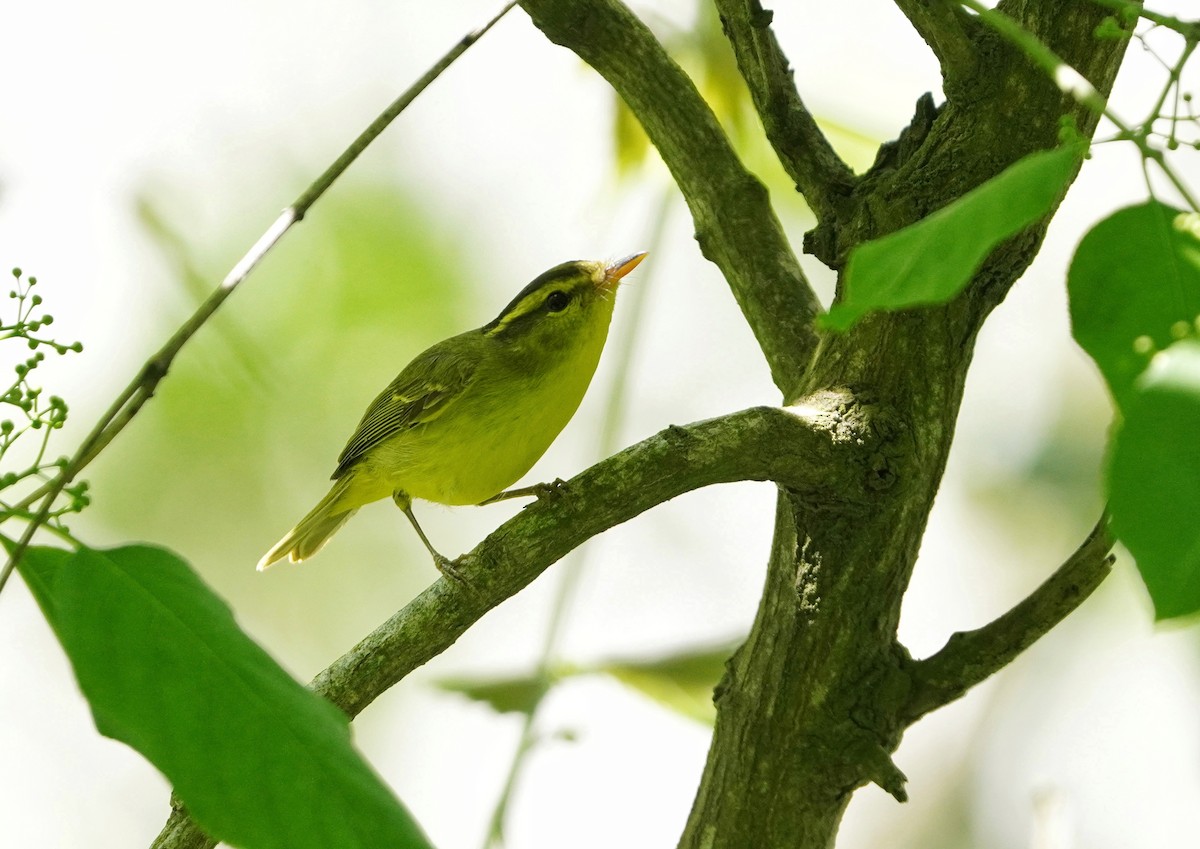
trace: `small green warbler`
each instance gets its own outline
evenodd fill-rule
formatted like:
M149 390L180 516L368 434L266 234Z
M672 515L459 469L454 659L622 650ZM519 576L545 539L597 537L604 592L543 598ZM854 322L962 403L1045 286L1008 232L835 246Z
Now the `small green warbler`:
M491 323L437 343L415 358L368 408L338 460L330 492L257 563L260 571L285 557L296 563L315 555L362 505L391 496L408 518L441 572L454 572L449 560L435 551L411 510L414 497L448 505L482 504L513 496L542 494L545 484L504 492L533 466L575 413L594 374L605 343L619 283L645 256L644 251L609 264L585 261L564 262L535 278Z

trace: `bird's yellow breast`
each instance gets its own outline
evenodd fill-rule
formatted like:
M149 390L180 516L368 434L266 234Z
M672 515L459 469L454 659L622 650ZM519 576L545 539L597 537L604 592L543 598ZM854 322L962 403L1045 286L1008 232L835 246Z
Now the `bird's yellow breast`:
M574 338L566 349L561 349L548 361L540 357L536 363L503 354L482 358L478 373L467 388L435 419L408 429L371 450L355 468L355 500L373 501L400 490L412 497L449 505L478 504L505 489L521 478L545 452L579 407L597 366L607 333L607 319Z

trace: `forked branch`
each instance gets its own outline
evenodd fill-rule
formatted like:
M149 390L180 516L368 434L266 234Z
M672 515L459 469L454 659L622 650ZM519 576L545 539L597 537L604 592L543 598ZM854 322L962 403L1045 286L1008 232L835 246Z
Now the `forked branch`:
M484 613L522 590L547 568L587 540L681 494L712 484L742 480L770 480L793 490L855 498L847 465L857 451L870 451L841 433L844 422L836 414L809 408L759 407L685 426L672 426L592 467L567 483L565 496L534 502L456 562L465 583L441 578L312 681L312 688L352 716L413 670L449 647Z
M1013 608L992 622L974 631L954 633L941 650L928 658L914 663L911 672L914 687L905 718L909 724L925 714L961 697L970 689L1007 665L1076 609L1099 585L1110 572L1114 557L1110 552L1114 543L1108 529L1108 517L1105 513L1082 545L1036 590Z

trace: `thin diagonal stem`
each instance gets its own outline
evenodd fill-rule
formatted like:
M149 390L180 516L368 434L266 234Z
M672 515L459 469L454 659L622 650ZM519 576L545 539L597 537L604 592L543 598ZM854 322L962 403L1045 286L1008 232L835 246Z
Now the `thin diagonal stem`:
M1185 21L1179 18L1159 13L1146 9L1139 3L1130 2L1130 0L1091 0L1096 4L1148 20L1155 24L1171 29L1190 39L1200 39L1200 20L1194 21Z
M145 363L93 428L61 473L23 502L21 506L29 506L40 497L41 504L0 572L0 592L39 527L43 524L59 494L129 423L153 395L160 381L164 378L178 353L294 224L302 220L309 209L362 152L402 111L464 52L516 5L515 0L506 4L500 12L481 28L465 36L418 80L385 109L293 204L286 208L231 270L221 283L171 337L163 347Z

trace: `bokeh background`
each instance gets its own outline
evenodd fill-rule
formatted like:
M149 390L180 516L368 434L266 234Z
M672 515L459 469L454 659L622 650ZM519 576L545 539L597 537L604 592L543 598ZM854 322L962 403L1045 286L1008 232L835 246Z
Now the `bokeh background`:
M606 359L579 414L528 479L566 478L599 459L606 440L623 447L664 427L778 399L724 280L699 254L684 206L652 153L641 159L607 86L570 53L549 44L517 9L416 102L312 212L183 354L146 411L88 472L96 502L72 528L95 546L145 539L178 550L234 608L241 625L301 680L307 680L436 577L405 520L387 503L363 510L316 561L257 574L253 563L322 494L337 454L368 401L411 357L436 340L489 320L529 278L560 261L654 250L621 297ZM384 105L499 3L213 1L202 8L131 0L68 2L0 7L0 264L37 275L59 339L84 341L84 354L46 363L39 379L73 406L57 450L66 454L126 380L271 221ZM1081 611L993 680L911 729L895 759L910 780L907 806L867 786L847 812L838 847L1193 847L1200 825L1200 667L1195 628L1157 628L1127 556ZM521 720L437 687L442 679L526 675L538 663L562 574L582 567L556 657L582 667L733 641L749 627L763 576L774 500L771 485L746 483L689 494L595 540L482 621L454 647L382 698L355 722L356 741L442 849L479 847L521 733ZM1084 168L1034 265L982 333L955 447L906 603L901 637L918 657L937 650L953 630L977 627L1023 597L1071 552L1097 517L1109 402L1096 372L1070 339L1063 280L1072 250L1088 224L1147 191L1133 150L1108 144ZM704 760L711 729L606 676L581 675L556 688L536 720L537 743L517 781L506 825L510 847L666 847L678 839ZM63 656L25 587L15 579L0 599L0 845L16 847L147 846L167 815L168 785L135 752L97 735ZM907 123L918 95L940 89L936 64L902 16L885 0L777 5L775 23L808 104L858 170ZM719 57L700 62L712 28L688 0L634 6L696 68L753 166L769 183L796 244L811 221L767 153ZM450 555L470 548L520 506L418 509L428 533ZM1161 66L1135 44L1113 102L1120 115L1139 117L1161 85ZM1155 9L1187 16L1184 0L1159 0ZM825 299L830 275L804 258ZM1200 167L1184 153L1178 164L1199 185ZM613 371L626 349L632 364L622 380Z

